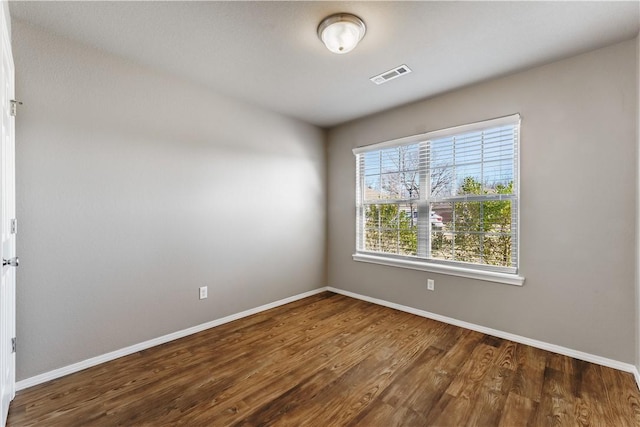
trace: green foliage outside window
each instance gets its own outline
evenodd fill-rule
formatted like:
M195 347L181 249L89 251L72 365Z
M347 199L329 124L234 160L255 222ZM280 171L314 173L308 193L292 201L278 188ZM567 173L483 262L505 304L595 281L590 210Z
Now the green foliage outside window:
M442 227L431 226L431 258L468 262L499 266L512 266L512 258L511 200L485 200L444 203L438 206L441 215L449 215ZM413 256L417 255L417 206L412 204L377 204L367 205L365 211L365 249L371 251ZM466 177L457 191L457 195L513 195L513 183L501 184L488 188L472 177Z
M408 211L403 209L397 204L382 204L380 205L368 205L365 214L365 227L366 231L365 238L365 246L366 250L405 255L417 255L417 228L412 212L416 212L410 207Z
M499 266L512 266L511 249L512 239L511 220L512 216L510 200L488 200L481 201L454 202L452 220L447 230L431 233L439 236L433 241L440 243L439 248L432 247L432 257ZM471 177L467 177L463 181L457 195L513 194L513 181L506 185L500 183L489 189L484 189L480 182Z

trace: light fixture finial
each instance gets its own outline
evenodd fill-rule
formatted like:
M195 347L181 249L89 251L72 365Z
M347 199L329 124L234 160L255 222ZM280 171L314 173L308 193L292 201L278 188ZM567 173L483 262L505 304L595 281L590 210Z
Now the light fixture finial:
M347 53L354 49L364 36L366 31L366 27L363 21L358 17L354 15L345 13L339 13L327 17L321 21L317 31L320 39L331 52L339 54Z

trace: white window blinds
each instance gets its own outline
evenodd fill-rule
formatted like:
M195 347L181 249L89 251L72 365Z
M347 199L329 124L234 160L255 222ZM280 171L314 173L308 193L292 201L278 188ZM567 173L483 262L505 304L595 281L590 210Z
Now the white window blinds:
M516 273L518 264L518 173L519 115L500 118L354 149L357 161L356 207L357 211L357 252L420 259L430 262L462 264L466 267Z

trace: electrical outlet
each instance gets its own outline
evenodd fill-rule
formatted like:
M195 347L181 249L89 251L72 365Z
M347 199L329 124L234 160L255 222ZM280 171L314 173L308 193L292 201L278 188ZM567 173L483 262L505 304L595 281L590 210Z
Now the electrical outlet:
M204 286L199 288L199 298L200 300L205 299L208 297L208 287L206 286Z
M427 289L431 291L435 290L434 289L434 280L432 279L428 279L427 282Z

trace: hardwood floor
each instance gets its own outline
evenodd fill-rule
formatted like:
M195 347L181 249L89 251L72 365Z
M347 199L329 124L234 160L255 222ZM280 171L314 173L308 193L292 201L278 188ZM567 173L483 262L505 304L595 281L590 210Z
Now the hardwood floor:
M633 375L331 293L323 293L76 373L18 393L10 409L8 426L156 426L175 425L198 426L441 426L640 426L640 396Z

